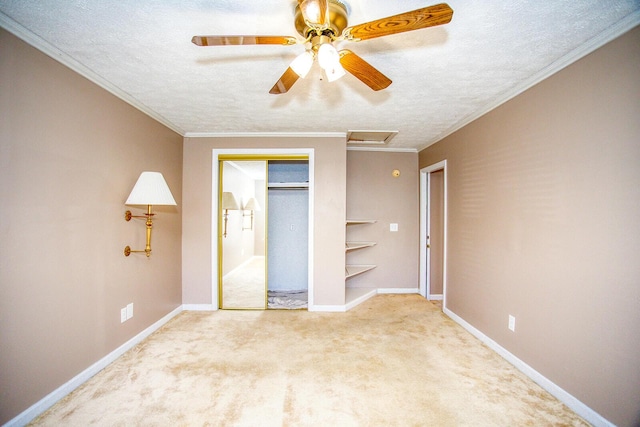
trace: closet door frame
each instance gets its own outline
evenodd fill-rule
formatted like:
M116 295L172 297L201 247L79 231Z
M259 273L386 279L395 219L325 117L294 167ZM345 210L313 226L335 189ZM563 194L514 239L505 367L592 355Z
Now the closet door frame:
M249 161L254 160L258 161L281 160L306 160L309 164L309 195L308 268L308 307L313 306L313 234L314 169L314 149L214 149L212 159L212 216L211 220L212 262L212 305L217 308L221 308L220 291L222 271L221 267L222 227L222 216L218 207L221 199L221 173L219 165L221 161Z

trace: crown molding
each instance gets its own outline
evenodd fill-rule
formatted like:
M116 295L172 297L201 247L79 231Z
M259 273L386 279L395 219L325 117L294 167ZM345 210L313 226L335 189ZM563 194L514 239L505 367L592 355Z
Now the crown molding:
M213 137L217 138L226 137L238 138L253 137L267 137L290 138L318 138L325 137L346 138L346 132L186 132L184 135L185 138L208 138Z
M354 151L387 152L410 153L418 153L418 149L414 148L404 148L382 147L370 147L357 146L353 147L347 147L347 151Z

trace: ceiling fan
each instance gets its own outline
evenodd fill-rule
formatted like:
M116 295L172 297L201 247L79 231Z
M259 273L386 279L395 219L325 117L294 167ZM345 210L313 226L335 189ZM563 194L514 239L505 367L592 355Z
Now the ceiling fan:
M286 93L300 77L305 77L316 59L330 82L338 79L348 72L375 91L384 89L390 85L392 81L363 59L348 49L336 50L332 43L340 41L350 41L355 42L450 23L454 11L446 4L439 4L348 27L348 6L343 0L299 0L295 10L295 28L305 39L301 41L293 36L226 35L194 36L191 41L199 46L244 45L293 45L302 43L311 45L294 60L270 91L271 95Z

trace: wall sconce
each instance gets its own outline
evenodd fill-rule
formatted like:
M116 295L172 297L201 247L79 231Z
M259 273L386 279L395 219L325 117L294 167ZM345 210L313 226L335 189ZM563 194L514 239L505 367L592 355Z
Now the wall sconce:
M152 212L152 205L177 205L162 174L158 172L142 172L125 203L127 205L147 205L147 213L139 216L133 215L128 209L125 213L125 220L129 221L133 218L146 218L146 246L144 250L133 250L127 245L124 250L124 255L128 256L133 252L144 252L148 258L151 254L151 241L152 219L154 215Z
M223 215L224 223L223 237L226 238L227 234L228 210L239 210L240 208L239 204L237 200L232 192L222 192L222 201L221 206L224 211Z
M243 217L250 216L251 220L249 228L244 227L244 223L242 229L245 230L253 230L254 211L259 211L261 210L260 206L257 201L254 197L251 197L245 204L243 208ZM248 214L244 211L248 211L247 210L251 212Z

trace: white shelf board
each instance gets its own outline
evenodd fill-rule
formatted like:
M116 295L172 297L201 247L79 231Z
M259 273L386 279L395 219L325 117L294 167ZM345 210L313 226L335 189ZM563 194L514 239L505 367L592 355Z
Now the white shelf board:
M345 249L347 252L350 251L363 248L370 247L376 245L376 242L346 242L346 249Z
M356 219L347 219L346 222L347 225L364 224L376 223L378 221L376 220L370 220L364 219L360 220Z
M345 271L345 275L346 279L350 278L363 273L372 269L376 267L376 265L346 265Z

